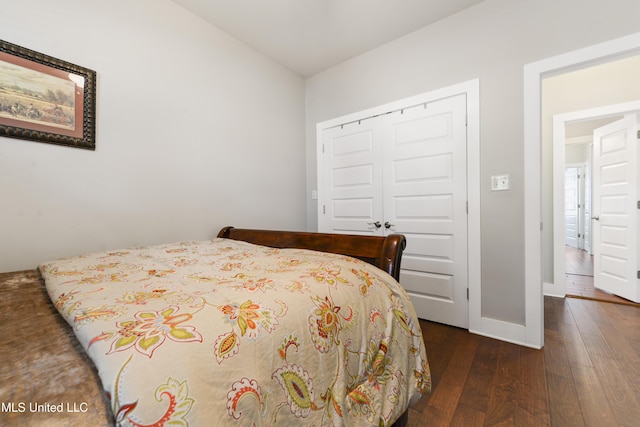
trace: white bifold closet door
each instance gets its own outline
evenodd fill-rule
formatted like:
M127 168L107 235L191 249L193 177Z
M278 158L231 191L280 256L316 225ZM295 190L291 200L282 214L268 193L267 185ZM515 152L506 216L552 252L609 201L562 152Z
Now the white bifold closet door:
M322 134L322 150L319 165L320 188L319 211L319 232L383 235L397 233L405 235L408 243L402 261L400 282L409 294L419 317L464 328L468 328L468 300L467 219L466 94L461 94L327 129Z

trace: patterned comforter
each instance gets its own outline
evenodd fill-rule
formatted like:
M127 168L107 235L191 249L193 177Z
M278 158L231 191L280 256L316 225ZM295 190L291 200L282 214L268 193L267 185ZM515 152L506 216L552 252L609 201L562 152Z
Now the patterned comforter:
M188 242L85 255L46 263L39 267L52 301L73 330L97 368L117 423L124 426L159 425L309 425L390 425L432 385L421 331L411 303L401 286L386 273L358 259L298 249L275 249L227 239L199 242Z

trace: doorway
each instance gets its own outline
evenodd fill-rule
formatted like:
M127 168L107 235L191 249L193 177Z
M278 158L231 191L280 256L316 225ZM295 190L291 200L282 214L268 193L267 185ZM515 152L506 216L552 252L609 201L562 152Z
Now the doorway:
M527 160L524 165L524 183L525 199L524 208L525 296L526 300L525 321L526 342L531 346L540 347L544 346L544 321L543 290L546 286L543 258L543 246L548 245L543 238L548 232L553 219L543 222L543 209L548 209L551 202L543 201L543 179L551 175L547 169L543 175L543 138L542 127L543 123L542 108L542 81L547 77L589 67L593 65L635 55L640 52L640 32L628 36L573 51L525 65L524 70L524 156Z
M565 264L565 292L567 296L590 296L595 292L593 277L593 256L591 252L591 181L593 137L589 124L585 135L583 129L571 129L571 125L566 125L565 130L565 144L564 207L565 229L564 256Z
M591 249L591 229L600 225L597 221L597 213L591 214L591 209L585 209L590 214L578 218L576 222L582 221L589 235L586 245L582 242L571 245L567 237L568 223L566 213L567 202L571 200L567 195L568 180L566 172L573 161L581 159L585 164L583 176L585 182L590 183L586 186L591 188L593 163L599 164L600 158L598 152L584 146L582 157L568 158L567 141L580 142L586 144L594 140L593 134L610 124L621 120L625 113L634 113L640 109L640 100L626 103L599 107L553 116L553 216L554 226L553 230L554 272L553 283L544 285L545 294L560 297L564 297L567 293L567 284L574 285L572 292L576 289L582 294L602 278L595 280L587 275L568 275L572 272L567 269L567 251L572 246L578 248L586 246ZM575 258L580 254L569 250L569 255ZM584 255L583 260L593 259ZM600 253L599 248L593 248L595 252ZM592 191L582 191L590 195ZM590 200L586 205L591 206ZM590 295L595 293L591 290ZM592 244L597 245L597 241Z

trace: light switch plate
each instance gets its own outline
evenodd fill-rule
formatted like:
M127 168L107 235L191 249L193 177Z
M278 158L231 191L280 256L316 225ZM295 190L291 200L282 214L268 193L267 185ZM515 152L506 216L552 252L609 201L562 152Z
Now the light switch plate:
M508 173L503 175L495 175L491 177L492 191L502 191L509 190L509 177Z

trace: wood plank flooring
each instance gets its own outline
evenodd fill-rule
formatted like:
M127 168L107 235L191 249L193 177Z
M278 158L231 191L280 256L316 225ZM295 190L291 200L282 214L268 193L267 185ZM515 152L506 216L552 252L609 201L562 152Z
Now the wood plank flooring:
M565 267L566 273L572 275L593 276L594 272L593 260L593 256L587 252L570 246L565 246Z
M540 351L472 334L461 329L421 320L422 329L433 378L433 390L409 409L406 426L637 426L640 415L640 311L637 307L582 299L545 297L545 347Z
M569 246L565 246L566 280L565 284L567 297L592 299L623 304L628 304L638 306L638 304L615 295L610 294L594 287L593 269L593 257L586 252Z
M625 304L640 307L640 305L631 301L603 291L594 287L593 277L589 276L567 275L566 278L566 296L570 298L582 298L615 303L620 304Z

